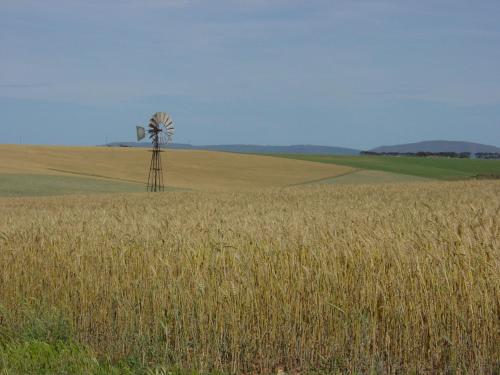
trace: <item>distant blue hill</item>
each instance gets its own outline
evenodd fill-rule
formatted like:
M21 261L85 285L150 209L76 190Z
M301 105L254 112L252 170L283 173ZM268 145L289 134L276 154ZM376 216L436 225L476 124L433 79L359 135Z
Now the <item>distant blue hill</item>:
M500 153L500 148L494 146L481 144L477 143L457 141L431 140L433 141L426 141L415 143L386 146L380 146L369 151L373 152L382 153L387 153L391 152L396 153L407 153L430 152L436 153L443 152L452 152L459 153L463 152L478 153Z
M271 154L316 154L339 155L357 155L361 152L359 150L348 148L327 146L309 145L274 146L270 145L255 145L239 144L217 145L204 145L196 146L188 144L173 143L167 146L172 149L204 150L240 153ZM113 147L151 147L151 144L147 142L114 142L104 146Z

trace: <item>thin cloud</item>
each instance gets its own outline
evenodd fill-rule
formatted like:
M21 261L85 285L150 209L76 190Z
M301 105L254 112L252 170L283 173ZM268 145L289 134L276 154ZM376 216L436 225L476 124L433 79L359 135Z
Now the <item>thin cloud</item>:
M22 89L43 87L47 87L51 86L51 84L45 83L0 83L0 88L5 88Z

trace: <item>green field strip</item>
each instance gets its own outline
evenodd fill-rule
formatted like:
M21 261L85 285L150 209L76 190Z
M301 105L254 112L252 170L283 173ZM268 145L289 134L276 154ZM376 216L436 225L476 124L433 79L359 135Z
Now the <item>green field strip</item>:
M442 180L457 180L466 179L480 175L500 175L500 161L496 160L460 159L445 158L401 157L377 156L345 156L323 155L281 154L268 155L268 156L289 158L310 161L333 164L348 166L360 169L374 170Z
M92 178L71 176L30 174L0 174L0 196L5 197L40 196L44 196L74 194L128 192L144 192L145 188L143 184L135 183L110 181Z

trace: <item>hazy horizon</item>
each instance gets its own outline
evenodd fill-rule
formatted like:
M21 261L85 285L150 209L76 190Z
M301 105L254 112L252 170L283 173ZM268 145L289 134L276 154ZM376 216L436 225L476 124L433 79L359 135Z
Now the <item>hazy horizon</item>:
M219 143L201 144L195 143L173 142L173 145L188 145L193 147L212 146L231 146L229 145L240 146L283 147L298 146L321 147L343 148L361 151L368 151L375 148L384 147L409 145L428 142L446 142L469 143L473 143L500 148L498 144L474 142L459 140L447 140L439 139L441 140L434 139L436 140L424 140L420 141L396 144L381 144L365 149L348 147L341 145L315 144L304 143L284 144L249 143ZM40 146L59 146L64 147L69 146L80 147L87 147L112 145L132 143L142 144L146 147L150 147L150 142L144 140L138 142L134 139L124 140L126 141L114 140L105 140L105 143L89 144L67 144L45 143L26 143L20 138L18 142L2 143L8 145Z
M108 1L23 0L0 4L0 143L87 145L134 141L135 125L145 124L155 111L168 111L178 128L173 142L196 144L323 145L358 149L431 140L444 140L474 142L500 147L500 2L484 1L473 4L467 1L411 2L390 0L372 1L216 0L209 3L195 0L124 0L119 3Z

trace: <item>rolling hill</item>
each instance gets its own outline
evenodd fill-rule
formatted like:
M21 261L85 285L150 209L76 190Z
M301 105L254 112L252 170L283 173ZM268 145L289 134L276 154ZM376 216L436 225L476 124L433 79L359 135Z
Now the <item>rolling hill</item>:
M70 192L119 191L144 191L144 183L147 178L149 163L151 154L148 150L133 148L39 146L0 145L0 195L21 195L27 191L31 195L46 195L54 190L61 191L60 184L65 184ZM195 150L169 150L164 154L165 183L170 188L201 190L246 190L260 188L284 187L337 176L352 171L351 167L253 155Z

